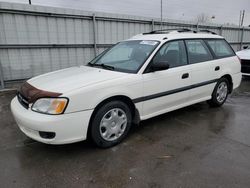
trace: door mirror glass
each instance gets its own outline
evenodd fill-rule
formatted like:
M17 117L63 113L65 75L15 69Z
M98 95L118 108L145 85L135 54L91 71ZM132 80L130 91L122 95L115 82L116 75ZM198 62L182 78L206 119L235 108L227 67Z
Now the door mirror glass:
M151 68L150 66L151 71L160 71L169 69L169 65L168 62L160 61L161 62L156 62L152 63Z

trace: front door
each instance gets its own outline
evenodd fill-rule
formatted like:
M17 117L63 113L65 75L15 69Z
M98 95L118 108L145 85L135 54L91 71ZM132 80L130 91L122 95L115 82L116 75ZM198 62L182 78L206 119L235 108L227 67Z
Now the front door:
M166 112L182 106L189 102L189 92L188 88L191 84L191 73L190 69L188 65L187 56L185 48L184 41L180 40L176 40L165 43L156 54L150 63L143 75L143 79L144 97L141 98L141 102L143 102L143 112L142 119L146 119ZM151 71L150 65L158 63L165 63L169 64L169 69L165 70L157 71Z

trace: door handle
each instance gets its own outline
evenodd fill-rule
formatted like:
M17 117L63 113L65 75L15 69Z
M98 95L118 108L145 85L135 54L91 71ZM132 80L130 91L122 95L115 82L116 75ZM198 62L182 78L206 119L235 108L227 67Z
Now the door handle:
M215 71L219 71L220 70L220 66L216 66L215 69Z
M189 77L189 73L185 73L182 75L182 79L185 79Z

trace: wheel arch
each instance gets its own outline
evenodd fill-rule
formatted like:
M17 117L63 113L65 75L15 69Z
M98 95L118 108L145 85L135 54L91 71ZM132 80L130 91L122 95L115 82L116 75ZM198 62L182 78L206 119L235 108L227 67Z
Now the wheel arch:
M228 80L229 84L229 93L232 93L233 89L233 85L232 76L230 74L226 74L220 77L222 78L226 78Z
M90 131L91 130L90 127L94 117L98 110L105 104L112 101L121 101L128 105L128 106L131 110L132 114L132 122L136 124L138 124L140 121L140 116L139 112L136 107L132 100L132 99L127 96L123 95L116 95L107 98L103 100L99 103L98 103L94 109L93 113L92 113L89 121L87 137L89 137Z

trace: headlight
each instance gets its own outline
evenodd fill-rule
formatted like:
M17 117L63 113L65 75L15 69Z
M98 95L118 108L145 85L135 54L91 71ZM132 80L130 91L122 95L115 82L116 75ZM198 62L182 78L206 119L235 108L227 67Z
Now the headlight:
M65 111L68 101L68 99L66 98L40 98L42 99L38 99L32 106L31 109L34 111L46 114L52 114L54 115L61 114Z

